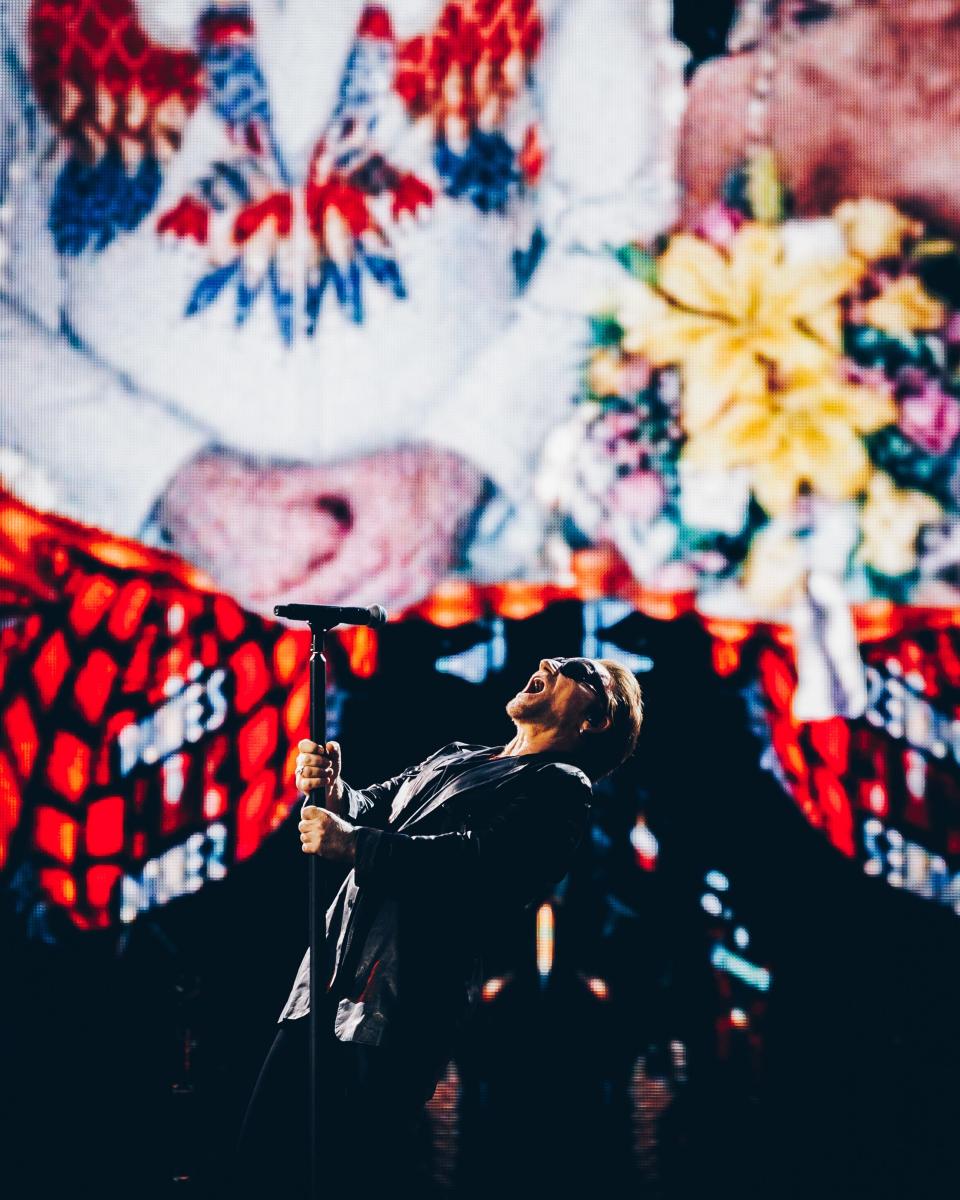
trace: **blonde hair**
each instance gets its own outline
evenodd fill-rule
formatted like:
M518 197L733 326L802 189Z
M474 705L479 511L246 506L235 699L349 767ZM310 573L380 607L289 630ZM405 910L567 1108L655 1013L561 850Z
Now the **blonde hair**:
M643 697L641 687L634 674L616 660L602 659L598 660L606 669L612 679L607 691L610 726L602 735L590 738L589 773L594 780L599 779L621 766L634 752L643 720Z

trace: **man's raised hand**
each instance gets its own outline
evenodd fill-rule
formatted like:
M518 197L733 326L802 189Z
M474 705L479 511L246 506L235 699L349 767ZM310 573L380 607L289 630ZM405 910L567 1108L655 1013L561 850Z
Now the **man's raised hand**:
M340 778L341 760L341 750L338 743L332 741L323 746L305 738L298 743L299 753L296 760L296 783L302 793L308 795L322 790L322 802L325 808L336 810L342 800L343 786Z
M312 805L306 805L301 812L301 820L298 825L303 852L315 854L329 861L351 863L355 862L355 827L334 813Z

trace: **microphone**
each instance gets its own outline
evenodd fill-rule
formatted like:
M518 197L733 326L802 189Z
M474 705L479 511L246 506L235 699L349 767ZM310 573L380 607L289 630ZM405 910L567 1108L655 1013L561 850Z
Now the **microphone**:
M373 605L368 608L356 607L343 607L294 603L274 607L275 616L292 621L303 621L327 630L341 624L356 626L378 626L387 623L387 613L381 605Z

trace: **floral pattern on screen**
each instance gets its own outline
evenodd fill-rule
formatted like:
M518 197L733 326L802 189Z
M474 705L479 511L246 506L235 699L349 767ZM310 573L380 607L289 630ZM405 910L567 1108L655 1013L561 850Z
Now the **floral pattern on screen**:
M317 139L302 179L289 166L275 129L268 82L261 67L252 12L246 3L216 3L197 19L194 49L171 49L150 39L131 0L35 0L30 12L31 75L41 105L68 149L51 204L48 223L60 254L98 252L151 215L160 196L164 164L179 151L186 126L201 103L207 104L226 132L231 152L214 160L188 193L157 216L158 234L205 249L207 264L185 304L186 316L198 315L223 294L232 294L236 321L243 326L261 296L269 300L283 341L292 342L301 312L307 336L314 331L328 290L352 321L363 322L368 288L382 289L400 301L408 294L394 245L406 222L425 218L439 195L471 205L482 214L505 214L513 199L535 186L544 164L544 150L530 95L532 72L544 32L534 0L447 0L433 28L406 40L396 39L387 8L371 4L362 13L332 113L317 115Z
M772 619L787 613L813 571L840 579L850 600L938 601L953 596L960 525L960 327L955 310L941 292L945 273L956 275L957 247L884 202L863 199L841 203L828 218L762 221L726 200L706 209L693 231L676 233L657 246L626 245L617 253L625 269L620 295L592 320L592 343L576 414L551 437L541 468L540 492L554 507L570 546L601 540L614 545L637 579L657 589L698 593L709 610Z

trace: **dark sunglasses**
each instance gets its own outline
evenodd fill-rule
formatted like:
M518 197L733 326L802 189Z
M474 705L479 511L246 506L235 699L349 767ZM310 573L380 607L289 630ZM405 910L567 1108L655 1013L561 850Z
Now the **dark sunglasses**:
M573 681L583 685L593 691L602 706L602 716L608 713L609 700L604 679L594 662L586 658L561 658L553 660L558 664L558 672Z

